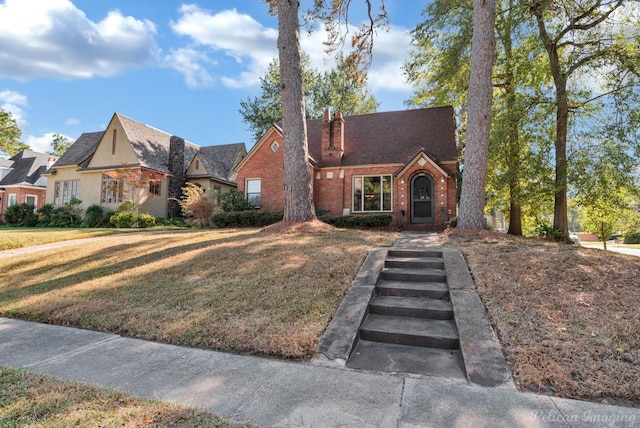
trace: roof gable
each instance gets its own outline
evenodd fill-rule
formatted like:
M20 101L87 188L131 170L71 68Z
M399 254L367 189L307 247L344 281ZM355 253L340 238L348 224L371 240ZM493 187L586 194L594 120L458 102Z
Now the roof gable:
M456 128L453 107L427 108L349 116L344 116L344 153L341 166L369 165L394 163L405 164L413 157L418 149L422 148L437 162L457 160L458 154ZM307 120L309 152L316 159L321 159L322 141L322 119Z
M85 166L90 160L105 132L103 130L98 132L90 132L81 134L78 138L65 152L54 165L54 167L77 166Z
M29 150L23 150L8 160L12 162L11 169L0 181L0 185L4 186L15 185L40 185L38 182L43 174L48 168L51 162L55 161L57 158L54 156Z
M202 147L198 150L197 155L192 159L201 161L204 172L200 173L194 170L193 165L189 166L188 177L199 176L205 176L214 179L224 181L233 181L233 169L237 162L241 160L247 153L244 143L237 143L235 144L230 144L214 146Z

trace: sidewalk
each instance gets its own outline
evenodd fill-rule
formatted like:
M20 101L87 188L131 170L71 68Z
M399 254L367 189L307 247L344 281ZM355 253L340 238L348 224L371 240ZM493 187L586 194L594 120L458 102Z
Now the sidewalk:
M116 389L134 395L200 408L237 422L246 422L262 427L422 427L640 427L640 409L635 409L517 392L511 387L488 388L470 384L464 380L422 376L364 372L341 367L329 367L315 360L298 362L224 353L162 344L103 333L5 318L0 318L0 365L28 370ZM426 245L427 235L403 234L396 246Z
M477 387L458 380L365 373L346 369L316 366L308 362L291 362L166 345L103 333L4 318L0 318L0 364L112 388L138 396L179 403L186 406L198 407L238 422L249 422L258 426L375 427L628 427L640 425L640 409L634 409L516 392L511 389Z

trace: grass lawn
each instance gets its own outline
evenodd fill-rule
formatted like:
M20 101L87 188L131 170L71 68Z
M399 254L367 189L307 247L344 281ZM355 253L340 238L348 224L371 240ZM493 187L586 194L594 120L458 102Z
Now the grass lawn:
M520 238L486 231L470 233L455 231L445 234L444 241L462 251L473 275L477 290L497 334L517 385L520 389L566 397L640 406L640 280L640 258L573 245L546 242L538 239Z
M2 387L0 394L0 427L84 427L88 428L105 427L209 427L229 428L245 426L225 421L207 412L190 409L171 404L131 397L115 391L63 380L24 371L0 367L0 383Z
M0 289L0 315L104 331L168 343L202 348L270 355L287 358L304 358L312 355L327 325L371 248L393 244L396 233L347 230L305 235L279 235L262 233L257 229L231 230L190 230L106 236L101 239L35 254L0 259L0 271L12 273L4 276Z
M70 240L111 235L115 234L140 231L140 229L117 229L113 228L91 229L72 229L50 228L22 228L0 227L0 251L5 250L30 246Z

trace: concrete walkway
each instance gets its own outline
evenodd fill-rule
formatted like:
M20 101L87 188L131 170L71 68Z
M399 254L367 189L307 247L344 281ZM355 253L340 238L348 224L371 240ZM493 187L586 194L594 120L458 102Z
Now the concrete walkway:
M491 388L474 385L462 380L410 375L395 375L357 371L341 367L327 367L311 361L295 362L217 352L162 344L103 333L4 318L0 318L0 365L19 368L112 388L135 395L201 408L237 422L246 422L263 427L452 427L624 427L640 426L640 409L635 409L517 392L510 388ZM400 242L407 245L420 244L420 236L405 234Z

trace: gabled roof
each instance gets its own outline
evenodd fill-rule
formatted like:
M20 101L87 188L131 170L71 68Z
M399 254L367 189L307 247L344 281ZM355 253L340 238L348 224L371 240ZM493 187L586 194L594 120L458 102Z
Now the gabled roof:
M172 135L161 130L134 120L117 112L113 114L112 123L115 119L120 123L141 167L169 174L169 152ZM185 140L184 167L185 172L198 152L203 162L214 178L231 182L230 173L236 162L239 155L243 156L247 152L244 143L231 144L201 148ZM106 131L83 133L56 163L50 172L56 167L69 166L76 166L82 169L86 169Z
M166 173L170 173L169 168L169 154L170 140L172 135L148 125L143 124L116 112L115 116L120 122L141 166ZM187 169L191 160L195 155L199 148L195 145L185 140L185 164L184 169Z
M56 167L69 166L85 166L91 158L101 139L105 131L101 131L99 132L90 132L81 134L79 138L65 152L58 160L55 164Z
M366 114L360 115L344 116L344 153L339 166L349 166L395 164L405 165L415 159L419 152L424 151L431 161L437 163L457 160L458 154L456 125L453 106L427 108ZM309 119L306 121L310 164L322 168L322 119ZM271 132L283 133L281 123L275 123L236 168L240 168L257 150Z
M207 172L206 176L217 180L226 181L230 181L235 164L246 154L246 149L244 143L237 143L215 146L203 147L198 150L198 155L204 167Z
M349 116L344 116L344 155L340 166L370 165L395 163L405 164L414 157L418 148L422 148L437 162L457 160L458 154L454 109L450 106L416 109ZM316 161L321 159L322 143L321 139L322 119L307 120L309 153Z
M47 170L50 160L56 160L54 156L29 150L23 150L9 159L12 163L11 167L12 169L0 182L0 186L21 185L35 185L43 173Z

